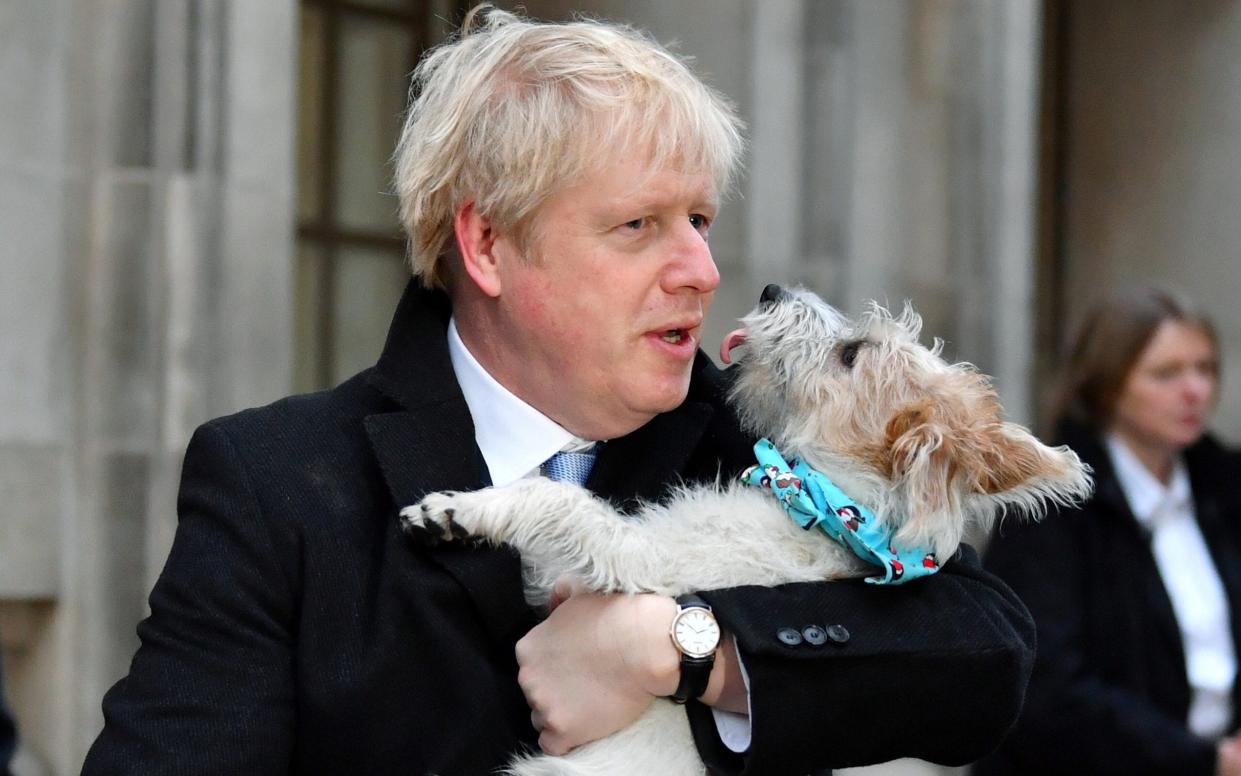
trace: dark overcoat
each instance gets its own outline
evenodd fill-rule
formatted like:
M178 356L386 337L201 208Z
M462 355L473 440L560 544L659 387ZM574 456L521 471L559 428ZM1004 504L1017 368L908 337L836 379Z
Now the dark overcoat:
M1037 623L1038 653L1025 707L1015 732L995 755L977 766L975 773L1011 776L1058 773L1208 776L1215 773L1215 743L1192 736L1186 727L1191 696L1179 627L1150 546L1150 535L1135 519L1100 438L1082 428L1068 427L1060 435L1094 470L1096 493L1082 508L1062 510L1036 525L1004 524L988 549L985 565L1008 582L1028 606ZM1241 645L1241 555L1238 551L1238 522L1241 518L1241 460L1207 436L1185 452L1197 519L1230 601L1234 644ZM1233 709L1241 708L1241 684L1233 683Z

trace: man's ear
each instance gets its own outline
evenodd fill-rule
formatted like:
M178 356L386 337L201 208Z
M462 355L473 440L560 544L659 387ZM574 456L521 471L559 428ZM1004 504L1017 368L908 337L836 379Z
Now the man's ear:
M470 199L459 208L454 217L454 230L465 273L474 284L487 296L498 297L501 291L501 280L495 250L498 236L490 220L478 211L474 201Z

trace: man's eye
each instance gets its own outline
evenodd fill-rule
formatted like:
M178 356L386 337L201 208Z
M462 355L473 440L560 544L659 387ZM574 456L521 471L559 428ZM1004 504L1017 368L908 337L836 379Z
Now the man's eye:
M625 222L622 226L622 228L635 231L640 230L646 223L646 218L638 218Z
M707 216L700 214L691 214L689 218L692 226L699 231L704 231L710 226L710 220Z
M854 366L861 344L857 341L843 346L840 355L840 360L845 367L850 369Z

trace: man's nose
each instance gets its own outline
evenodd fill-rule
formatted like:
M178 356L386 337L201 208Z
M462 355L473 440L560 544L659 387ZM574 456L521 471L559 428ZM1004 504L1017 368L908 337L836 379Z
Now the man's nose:
M687 287L702 294L714 291L719 284L720 275L704 236L687 223L674 237L673 253L674 257L669 270L665 275L665 290L671 294Z

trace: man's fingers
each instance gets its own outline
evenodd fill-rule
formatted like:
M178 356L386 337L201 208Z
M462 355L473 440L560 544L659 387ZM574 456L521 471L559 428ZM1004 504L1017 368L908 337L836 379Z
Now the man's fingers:
M563 737L549 730L544 730L540 736L538 741L540 749L545 753L556 756L560 756L568 753L571 748L566 743Z
M554 583L549 604L549 612L553 611L565 601L572 596L586 591L586 588L577 580L571 577L561 577Z
M540 734L538 741L540 749L545 753L558 756L565 754L572 748L569 744L564 731L559 726L552 723L544 711L537 709L532 709L531 720L533 726Z

